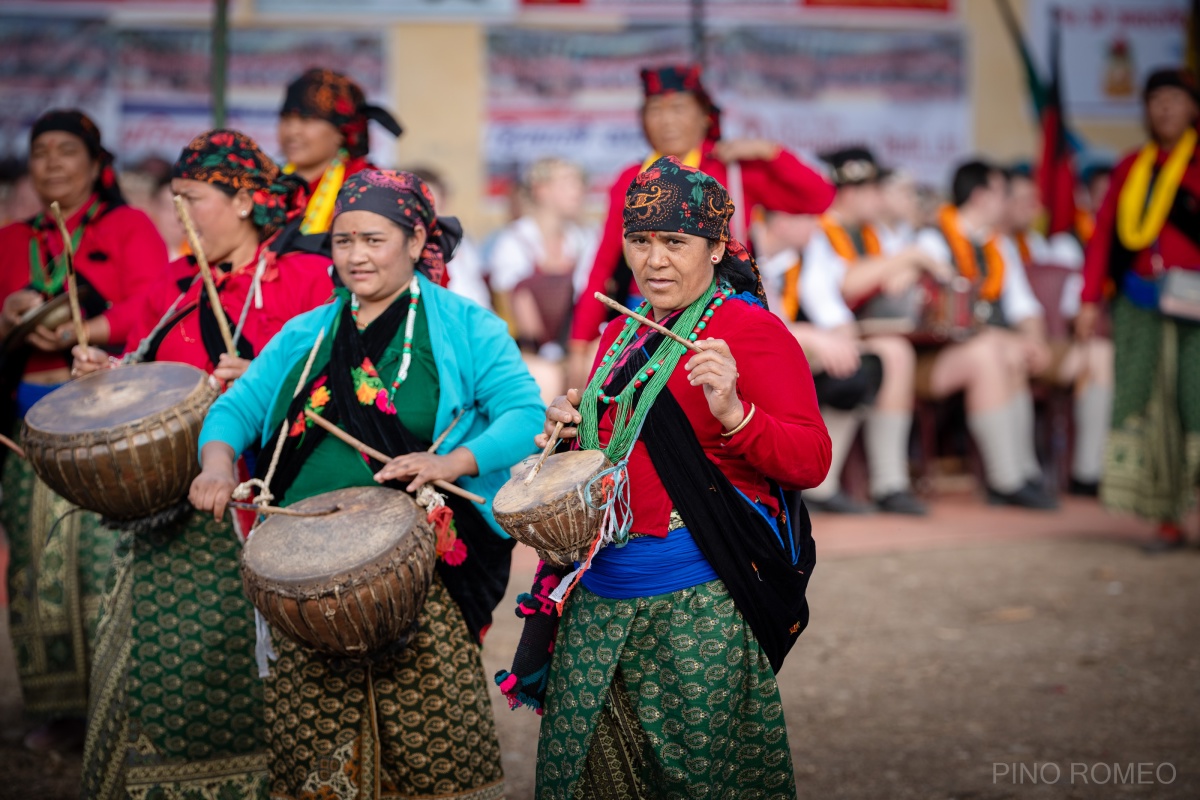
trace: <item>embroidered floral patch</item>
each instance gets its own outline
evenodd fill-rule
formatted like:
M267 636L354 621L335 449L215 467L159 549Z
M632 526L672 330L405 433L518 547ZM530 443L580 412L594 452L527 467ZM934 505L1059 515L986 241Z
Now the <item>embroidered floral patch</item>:
M327 377L323 376L314 383L313 390L305 403L304 410L298 416L289 430L288 437L302 436L314 423L306 415L304 411L311 411L317 414L321 414L324 408L329 402L331 398L329 390L326 386Z

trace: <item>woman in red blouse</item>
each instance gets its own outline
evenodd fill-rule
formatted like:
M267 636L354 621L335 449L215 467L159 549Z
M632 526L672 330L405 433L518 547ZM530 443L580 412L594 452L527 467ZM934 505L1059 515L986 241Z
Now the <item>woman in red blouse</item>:
M28 408L69 378L68 351L76 339L72 323L15 330L25 314L64 292L67 269L63 240L49 207L58 202L73 244L87 332L92 342L121 350L137 293L161 274L167 260L166 247L147 215L126 205L113 177L111 154L101 146L101 133L91 119L77 110L53 110L40 117L31 128L30 175L43 210L31 219L0 227L0 338L5 340L0 351L0 432L11 435ZM116 536L100 526L97 516L79 512L37 480L27 461L4 459L0 520L8 534L11 550L9 572L11 627L27 713L50 721L26 737L26 745L41 750L78 739L87 705L87 675L96 611Z
M237 540L253 518L235 514L232 524L203 517L183 498L179 507L157 519L137 521L128 542L129 556L116 562L113 595L98 626L96 651L101 654L124 654L118 667L95 671L84 756L84 796L100 796L102 787L115 787L122 794L184 795L184 774L232 797L265 796L267 779L260 681L255 666L255 615L240 586ZM198 366L226 382L236 380L287 321L331 298L330 258L299 252L276 253L281 227L298 212L301 183L283 172L252 140L237 131L213 130L192 140L173 167L172 191L184 199L213 272L221 304L234 332L238 356L228 356L193 257L172 262L166 278L145 294L130 327L128 361L178 361ZM76 348L75 372L82 373L117 366L101 350ZM177 728L165 728L157 722L168 715L179 720ZM193 698L177 708L168 704L171 696ZM222 693L211 692L212 681L220 681ZM173 734L186 729L186 740Z
M371 166L367 159L369 152L368 121L375 120L396 137L402 134L403 128L387 110L367 103L362 88L347 76L329 69L311 68L289 85L280 112L278 131L279 144L286 160L285 172L297 174L307 185L309 197L301 229L302 234L319 234L328 231L332 220L334 203L345 178Z
M638 175L627 192L624 207L624 254L645 301L639 311L696 343L698 354L632 320L616 320L605 332L587 390L560 398L548 409L543 444L557 422L568 424L561 434L586 449L602 449L614 465L615 498L590 554L574 573L560 578L541 565L535 592L559 603L562 616L548 673L538 761L538 798L625 796L616 785L637 796L749 796L795 798L795 782L774 672L807 622L806 585L816 558L803 504L786 502L783 492L810 488L822 482L830 464L830 441L819 412L809 366L793 336L766 308L756 265L728 230L734 206L716 179L666 156ZM502 674L500 687L520 702L531 698L530 687Z
M702 85L698 66L677 65L641 71L645 100L641 113L645 136L654 152L644 161L628 166L611 186L609 208L586 289L579 297L572 321L568 386L581 386L587 371L588 353L608 315L606 308L592 297L597 290L621 299L628 293L618 285L629 276L622 268L622 215L626 192L635 177L662 155L673 156L689 166L700 169L736 194L738 188L730 185L730 170L735 163L740 168L741 198L733 231L747 231L752 210L757 206L793 214L821 214L835 197L832 185L775 142L760 140L721 140L720 111Z

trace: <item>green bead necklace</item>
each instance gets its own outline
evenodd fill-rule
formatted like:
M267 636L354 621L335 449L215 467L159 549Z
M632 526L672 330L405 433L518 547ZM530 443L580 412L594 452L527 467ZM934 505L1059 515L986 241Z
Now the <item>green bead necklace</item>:
M641 371L615 395L605 394L603 389L615 365L626 348L637 339L641 324L632 318L627 318L623 329L603 357L584 393L580 408L583 419L578 428L581 448L602 450L614 464L626 457L633 446L645 417L658 395L666 385L686 347L672 339L665 337ZM697 341L715 312L729 296L725 290L718 290L715 281L703 295L687 307L672 327L676 330L691 330L687 337L689 341ZM600 405L608 406L614 403L617 407L613 431L607 446L602 446L599 440ZM643 315L650 314L650 303L644 302L637 311Z

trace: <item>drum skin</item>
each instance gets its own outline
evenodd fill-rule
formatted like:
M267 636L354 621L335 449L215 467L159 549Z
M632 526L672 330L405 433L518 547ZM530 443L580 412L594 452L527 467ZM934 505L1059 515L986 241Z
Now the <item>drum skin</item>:
M116 520L135 520L169 508L184 498L199 470L197 443L205 415L220 393L203 370L182 363L152 362L96 372L66 384L38 401L25 416L21 441L34 471L52 490L78 506Z
M297 511L319 511L340 506L336 513L314 517L270 516L256 528L243 549L241 568L244 589L251 602L277 631L304 647L332 656L362 657L396 644L410 633L423 606L435 566L435 533L426 521L426 515L405 492L378 486L348 488L315 496L288 507Z
M561 453L549 456L531 483L526 486L525 477L534 460L526 460L524 467L499 490L493 501L493 514L498 524L517 541L535 548L542 559L557 566L569 566L593 543L604 512L598 508L605 500L603 481L595 481L590 488L590 505L585 493L592 477L613 466L601 451L581 450Z

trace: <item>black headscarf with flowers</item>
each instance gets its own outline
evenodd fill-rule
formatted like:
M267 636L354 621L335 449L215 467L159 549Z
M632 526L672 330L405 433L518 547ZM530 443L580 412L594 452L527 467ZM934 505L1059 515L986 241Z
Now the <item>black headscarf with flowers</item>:
M338 195L333 218L345 212L358 210L369 211L385 217L409 231L421 226L426 232L426 242L416 268L429 279L444 287L448 285L449 279L446 263L452 259L454 251L462 238L462 227L456 217L437 216L430 188L412 172L373 169L360 171L346 179Z
M251 138L236 130L216 129L197 136L182 151L172 170L172 177L206 182L235 191L244 189L250 193L253 204L251 219L260 231L260 238L265 241L303 208L301 200L306 188L302 180L294 176L284 174L277 164L261 150Z
M332 124L344 138L344 146L351 158L365 157L369 151L368 121L373 119L398 138L403 132L403 128L393 115L383 108L367 103L362 88L347 76L329 69L312 68L288 85L280 116L295 114L305 118L323 119Z
M623 216L624 234L641 231L673 231L726 243L724 258L715 267L718 280L727 281L737 293L750 293L760 305L767 305L759 271L753 258L742 244L730 236L729 221L736 210L727 191L715 178L670 156L663 156L635 177L627 191Z

